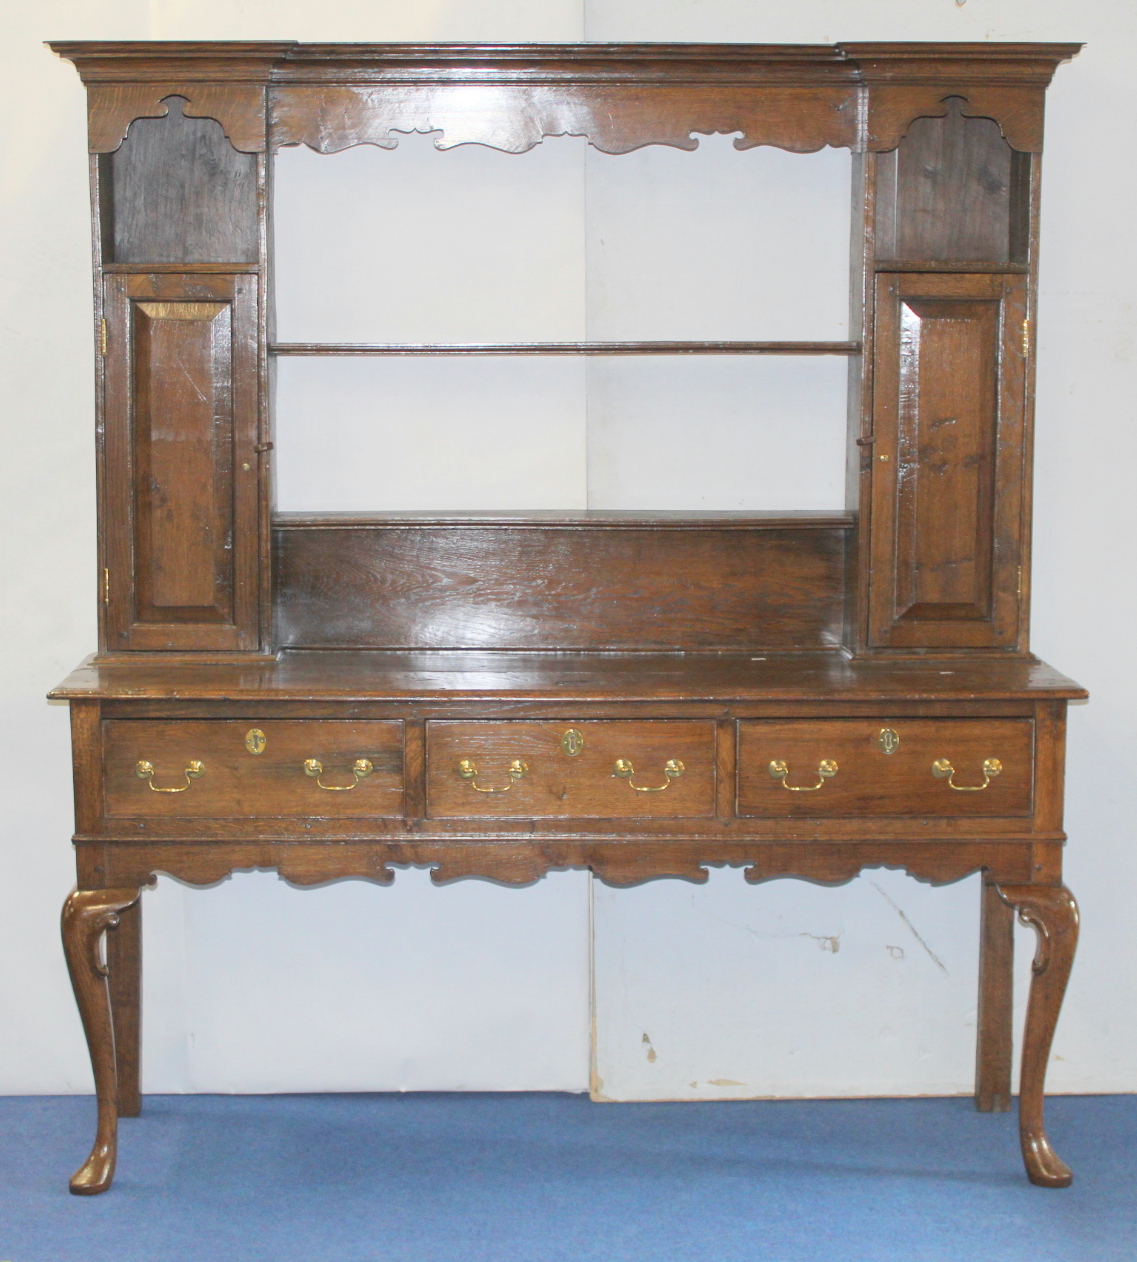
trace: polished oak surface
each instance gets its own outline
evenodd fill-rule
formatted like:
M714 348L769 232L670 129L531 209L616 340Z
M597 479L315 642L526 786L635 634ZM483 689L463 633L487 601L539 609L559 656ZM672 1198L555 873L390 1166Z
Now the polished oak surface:
M50 694L52 699L152 700L354 700L479 697L525 700L701 700L734 699L756 701L955 701L1048 698L1078 700L1089 696L1083 688L1041 661L1016 659L852 660L842 653L696 654L687 653L333 652L291 650L267 664L173 663L150 658L127 664L96 664L89 659Z
M173 819L285 816L375 817L403 815L403 725L397 721L303 720L179 720L108 720L104 725L105 802L108 817L151 817Z
M427 815L432 818L591 818L633 820L714 817L716 801L716 734L714 722L681 720L534 722L514 721L430 721L426 723Z
M1033 802L1034 725L1030 719L899 719L886 711L874 718L843 719L747 720L739 723L738 815L754 817L935 816L1030 816Z
M278 517L274 526L277 645L329 648L558 649L753 650L835 646L843 642L851 524L845 515L792 518L735 516L695 518L596 514L576 518L420 520L405 514L388 519Z

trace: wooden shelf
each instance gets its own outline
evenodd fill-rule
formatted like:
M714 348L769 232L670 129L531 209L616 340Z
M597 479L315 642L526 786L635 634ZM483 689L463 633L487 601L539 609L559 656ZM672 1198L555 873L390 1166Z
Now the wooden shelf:
M355 529L420 526L425 527L467 525L517 527L575 527L639 529L685 529L689 528L755 530L852 528L857 522L857 513L844 510L585 510L540 510L509 512L496 510L440 512L431 511L343 512L274 512L272 522L274 529Z
M261 268L257 262L189 262L106 262L102 264L103 272L109 274L189 274L258 274Z
M476 343L446 344L356 343L274 343L269 346L269 353L278 356L385 356L514 355L690 355L694 354L853 355L861 353L861 343L850 341L647 341L622 342L609 341L581 342Z
M1008 262L966 261L900 260L878 259L873 266L875 272L913 272L979 274L1029 274L1029 264Z

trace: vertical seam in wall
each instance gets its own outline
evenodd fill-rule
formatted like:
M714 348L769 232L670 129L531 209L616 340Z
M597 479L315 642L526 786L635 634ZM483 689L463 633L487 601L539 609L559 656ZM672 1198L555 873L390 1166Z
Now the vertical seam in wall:
M591 331L589 323L590 265L589 250L590 242L589 173L591 157L591 141L586 137L582 159L582 205L583 259L584 273L582 283L582 292L584 325L583 334L586 341L591 337ZM584 449L585 509L592 508L589 452L591 448L591 414L590 395L592 358L586 355L583 359Z
M586 137L582 164L583 204L584 261L583 297L584 309L584 337L587 341L591 334L589 326L589 249L590 227L588 194L589 188L589 168L591 156L591 142ZM585 356L583 360L585 508L592 508L589 453L591 449L591 357ZM593 915L594 909L593 886L593 874L589 869L589 907L590 1005L592 1009L592 1047L593 1067L595 1062L595 1013L591 995L593 987L594 973ZM580 0L579 17L580 39L586 43L589 39L589 0Z
M179 884L180 908L180 938L181 946L179 958L183 1024L182 1038L181 1093L194 1094L198 1092L194 1062L195 1042L193 1035L197 1006L192 1002L189 990L190 977L189 962L189 898L192 891Z
M587 870L588 890L587 908L588 912L588 959L589 1021L589 1092L593 1100L598 1098L597 1022L596 1009L595 958L595 903L594 874L590 868Z

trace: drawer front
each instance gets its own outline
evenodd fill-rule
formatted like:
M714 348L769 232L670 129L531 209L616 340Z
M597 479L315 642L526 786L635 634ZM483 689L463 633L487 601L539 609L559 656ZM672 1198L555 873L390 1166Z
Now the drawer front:
M882 719L745 721L739 722L737 812L743 817L984 816L1029 816L1033 803L1034 725L1032 719Z
M618 721L585 722L433 721L427 723L427 813L429 817L563 818L697 818L715 815L715 723L708 721Z
M166 721L110 720L104 723L105 808L108 817L395 817L404 815L402 722L395 721L304 720L280 722L251 720Z

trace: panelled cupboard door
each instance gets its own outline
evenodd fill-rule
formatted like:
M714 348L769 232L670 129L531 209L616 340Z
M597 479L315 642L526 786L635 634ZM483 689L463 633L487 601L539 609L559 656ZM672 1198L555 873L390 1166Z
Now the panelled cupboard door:
M125 274L106 277L104 557L106 571L106 641L108 650L253 650L259 641L257 590L258 504L257 278L253 275Z
M871 545L872 572L869 600L869 647L942 650L1019 648L1021 568L1024 564L1023 485L1026 432L1025 399L1026 279L1023 275L884 273L877 278Z

